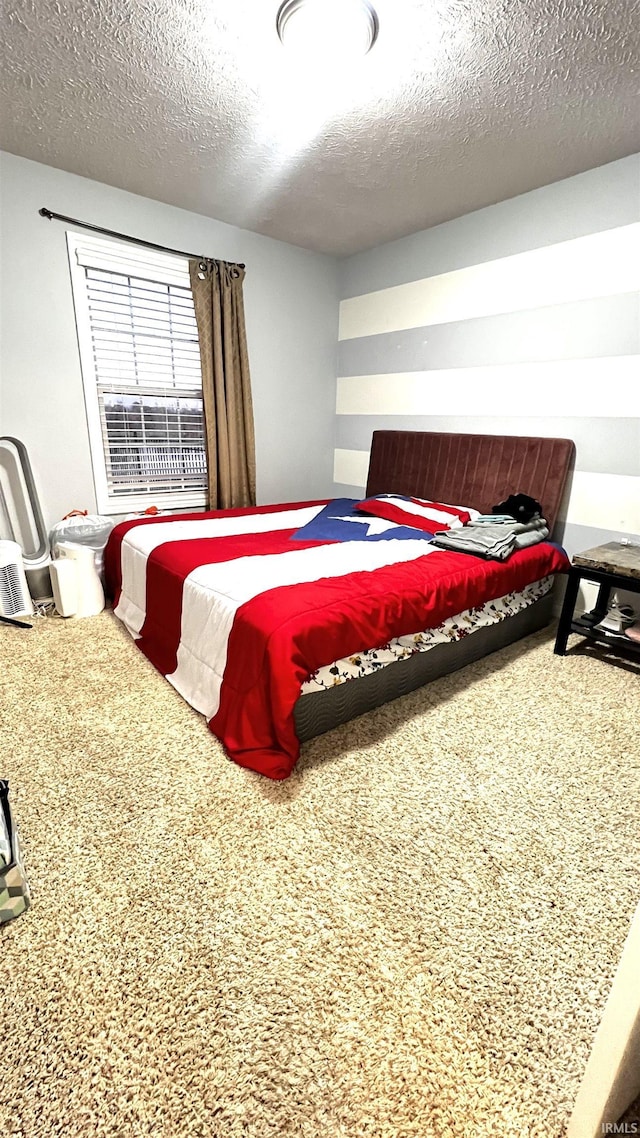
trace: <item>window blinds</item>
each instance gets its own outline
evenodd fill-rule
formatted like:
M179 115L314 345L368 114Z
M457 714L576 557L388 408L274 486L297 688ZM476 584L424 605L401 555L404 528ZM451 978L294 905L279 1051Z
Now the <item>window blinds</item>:
M77 248L77 260L84 273L91 353L96 382L108 496L124 498L150 494L203 491L207 483L199 344L193 302L185 263L126 250L118 260L118 247L97 241Z

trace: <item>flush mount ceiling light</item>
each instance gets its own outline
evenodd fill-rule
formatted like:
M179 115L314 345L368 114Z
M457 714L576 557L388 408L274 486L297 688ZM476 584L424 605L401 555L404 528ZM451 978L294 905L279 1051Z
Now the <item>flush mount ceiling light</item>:
M322 58L339 56L345 58L367 55L378 36L378 18L370 0L284 0L279 9L276 22L277 32L283 44L293 52Z

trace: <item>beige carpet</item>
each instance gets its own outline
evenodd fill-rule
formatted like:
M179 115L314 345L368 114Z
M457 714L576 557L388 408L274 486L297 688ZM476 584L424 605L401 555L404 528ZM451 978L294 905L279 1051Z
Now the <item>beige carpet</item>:
M31 633L0 626L2 767L10 782L33 893L33 909L0 931L4 999L1 1026L1 1133L26 1138L465 1138L558 1138L562 1135L638 897L638 674L585 655L556 658L545 632L307 745L293 778L277 785L231 764L202 721L149 665L110 614L82 621L39 620Z

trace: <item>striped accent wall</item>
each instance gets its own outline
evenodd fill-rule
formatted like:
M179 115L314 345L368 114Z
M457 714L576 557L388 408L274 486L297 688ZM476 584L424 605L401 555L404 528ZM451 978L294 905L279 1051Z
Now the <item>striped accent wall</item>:
M559 536L570 554L604 541L626 537L640 544L640 155L636 155L353 257L344 262L339 337L334 470L335 494L360 495L365 485L372 430L405 429L571 437L576 443L577 459L567 511Z

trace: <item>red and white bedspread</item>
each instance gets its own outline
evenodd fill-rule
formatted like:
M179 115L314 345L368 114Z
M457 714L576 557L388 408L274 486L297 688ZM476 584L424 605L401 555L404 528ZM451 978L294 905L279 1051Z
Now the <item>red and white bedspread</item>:
M130 521L114 527L104 556L108 591L114 599L115 612L136 639L138 647L192 706L205 715L212 732L221 740L232 760L277 780L290 776L300 752L292 713L303 682L315 670L337 659L442 622L448 617L569 567L562 550L546 541L515 553L505 562L494 562L436 548L423 540L353 541L291 541L292 534L317 515L326 503L310 502Z

